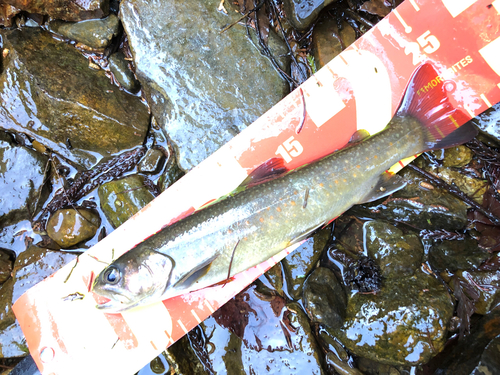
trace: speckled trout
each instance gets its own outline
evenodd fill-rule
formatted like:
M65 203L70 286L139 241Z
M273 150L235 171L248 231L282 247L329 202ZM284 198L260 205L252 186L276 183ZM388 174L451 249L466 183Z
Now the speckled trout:
M384 130L358 143L283 176L254 186L205 208L169 226L137 245L114 261L97 276L93 284L93 292L111 300L96 307L107 312L119 312L136 306L158 301L223 282L232 276L264 261L292 244L305 238L334 219L355 204L375 200L402 188L405 184L399 176L385 171L401 159L427 150L443 148L465 142L477 133L471 124L458 127L458 122L465 122L466 116L450 104L442 81L432 66L427 64L420 67L412 77L399 110Z

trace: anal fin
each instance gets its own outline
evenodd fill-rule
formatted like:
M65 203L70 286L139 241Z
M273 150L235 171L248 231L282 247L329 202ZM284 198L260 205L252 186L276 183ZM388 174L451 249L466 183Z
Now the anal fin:
M389 195L401 189L406 186L407 182L403 178L396 174L388 172L384 172L380 177L373 188L359 203L365 203L374 201L381 198Z
M312 235L315 231L323 227L328 223L325 222L323 222L319 224L306 230L305 232L292 239L287 245L287 247L297 243L307 238Z

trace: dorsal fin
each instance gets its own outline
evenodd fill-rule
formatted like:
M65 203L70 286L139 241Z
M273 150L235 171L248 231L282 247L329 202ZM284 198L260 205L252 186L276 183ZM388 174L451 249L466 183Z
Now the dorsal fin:
M426 63L418 68L410 80L403 99L396 115L401 116L411 116L419 120L424 130L425 138L425 142L428 150L440 149L460 144L466 142L474 137L478 133L472 123L467 122L469 119L462 110L454 107L449 100L444 80L436 71L430 63ZM460 131L456 131L459 127Z

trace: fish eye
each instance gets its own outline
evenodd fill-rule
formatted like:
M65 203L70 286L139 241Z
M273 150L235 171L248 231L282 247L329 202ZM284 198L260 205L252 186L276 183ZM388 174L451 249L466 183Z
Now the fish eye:
M105 272L103 276L103 279L107 282L111 284L115 284L119 282L121 278L121 276L120 272L116 267L110 266Z

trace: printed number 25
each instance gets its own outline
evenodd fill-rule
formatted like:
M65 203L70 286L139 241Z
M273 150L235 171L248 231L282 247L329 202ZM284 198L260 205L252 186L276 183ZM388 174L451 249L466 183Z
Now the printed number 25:
M438 39L433 35L432 35L429 30L417 38L418 44L414 42L408 44L405 48L405 55L413 54L413 64L416 65L426 56L420 56L420 47L422 47L423 51L428 54L435 52L440 47L440 43Z
M296 140L294 140L294 136L292 136L282 143L284 144L279 145L274 155L281 155L285 161L287 163L291 162L293 157L299 156L303 151L303 146Z

